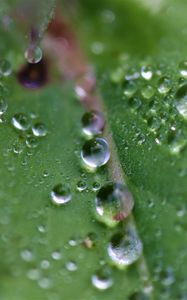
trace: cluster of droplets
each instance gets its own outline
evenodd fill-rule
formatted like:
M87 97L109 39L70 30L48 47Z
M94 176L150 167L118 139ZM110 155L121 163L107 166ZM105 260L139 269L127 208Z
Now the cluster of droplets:
M131 112L138 115L147 126L146 132L142 132L144 142L148 136L154 139L157 145L161 145L167 148L171 154L179 154L187 145L186 139L187 135L186 129L187 111L187 61L181 61L176 72L168 71L165 64L159 64L157 67L155 63L144 62L139 66L133 67L129 61L129 57L122 56L120 66L116 70L112 71L110 76L112 83L122 87L122 107L129 107ZM138 144L142 144L142 140L141 135L133 140L138 140Z
M44 123L35 120L36 115L32 114L28 115L28 114L20 112L13 115L11 122L13 126L16 130L20 137L20 133L21 135L21 139L25 140L25 145L29 148L36 148L38 145L39 138L46 136L48 132L47 128ZM15 153L19 153L19 151L15 151Z

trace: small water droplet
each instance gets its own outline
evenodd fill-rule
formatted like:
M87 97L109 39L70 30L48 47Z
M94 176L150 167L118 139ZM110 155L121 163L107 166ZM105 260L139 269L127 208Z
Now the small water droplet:
M87 186L86 182L83 180L79 180L77 183L77 190L81 192L85 190Z
M69 187L67 185L59 184L55 186L51 192L51 198L53 203L59 205L68 203L71 199L71 195Z
M24 261L29 262L33 260L33 253L28 249L24 249L23 251L22 249L20 256L21 254L21 257Z
M131 213L134 203L132 196L128 189L123 184L119 183L107 183L100 189L96 197L96 208L97 216L98 220L102 222L111 227L115 226L116 225L122 220L128 216Z
M40 137L46 136L47 132L47 130L46 126L42 123L37 123L32 127L32 131L35 136Z
M8 107L8 105L6 101L2 99L0 101L0 116L2 116L6 111Z
M131 97L135 94L137 90L137 86L135 82L131 80L128 81L127 79L124 84L124 92L123 92L125 96L130 97Z
M25 57L28 62L28 63L32 64L36 64L40 62L42 58L42 51L40 47L36 46L32 47L34 46L30 47L25 51Z
M81 157L84 163L89 167L93 169L100 167L106 164L108 161L110 157L110 153L108 144L106 140L102 138L93 138L85 143L81 152Z
M1 60L0 63L0 75L7 76L9 76L12 72L12 70L10 62L4 59L5 60Z
M185 78L187 78L187 61L185 60L186 61L182 61L179 65L179 71L181 76Z
M141 76L146 80L151 80L151 79L153 75L153 71L151 66L149 65L145 66L144 65L141 69Z
M148 85L144 86L141 90L141 93L144 98L146 99L150 99L155 94L155 90L152 86Z
M102 113L98 111L89 111L84 114L81 120L82 124L82 129L84 133L88 136L92 136L97 135L102 133L104 128L105 122L104 117Z
M95 192L99 190L101 186L102 185L98 182L94 182L92 186L92 190Z
M52 283L50 279L46 277L44 277L38 280L38 282L39 287L41 287L43 289L49 289L51 287Z
M40 277L40 271L37 269L30 269L27 273L27 277L32 280L38 280Z
M104 267L99 270L93 275L92 274L91 280L92 284L96 289L101 290L106 290L110 288L113 284L113 278L112 278L110 269L106 267Z
M52 252L51 257L55 260L61 260L62 256L61 252L56 250L57 251Z
M184 116L184 119L187 119L187 83L179 87L179 88L176 94L176 107L179 113L183 118Z
M134 294L130 296L129 300L151 300L149 296L141 292L136 292L138 293L134 293Z
M12 118L12 123L15 128L22 131L27 131L25 130L29 129L30 125L30 122L26 114L22 113L19 113L15 114Z
M160 78L158 82L158 90L160 94L167 94L170 90L172 86L172 82L171 82L170 78L169 78L165 76L165 77Z
M30 148L36 148L38 145L38 141L35 139L37 138L35 138L31 136L27 138L26 141L26 146Z
M46 260L42 260L40 264L41 268L44 269L49 269L50 265L50 262L49 261L45 259Z
M122 269L138 260L141 255L142 251L142 244L140 240L137 235L137 233L133 227L129 225L128 225L124 232L120 232L116 234L114 234L108 246L108 254L111 260L118 268Z
M73 261L69 261L67 262L66 262L65 266L68 271L73 272L74 272L78 269L77 264Z

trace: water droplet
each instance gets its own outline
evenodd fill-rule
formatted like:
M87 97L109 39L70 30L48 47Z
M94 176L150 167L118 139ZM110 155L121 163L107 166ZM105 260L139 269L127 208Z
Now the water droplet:
M24 131L28 129L29 129L30 125L30 122L26 114L20 113L18 113L14 115L12 119L12 123L15 128L19 130Z
M12 72L12 70L10 62L4 59L5 60L1 60L0 63L0 75L7 76L9 76Z
M89 136L92 136L97 135L102 133L104 128L105 122L104 117L102 113L97 111L89 111L91 112L86 112L83 116L81 121L82 123L82 129L85 134Z
M71 199L71 195L69 187L67 185L59 184L57 185L53 188L53 189L51 193L51 198L53 203L59 205L68 203Z
M40 277L40 271L37 269L30 269L27 273L27 277L32 280L38 280Z
M187 78L187 61L185 60L186 61L182 61L179 65L179 71L181 76L185 78Z
M159 93L164 94L166 94L170 91L172 84L171 80L167 77L166 76L161 78L160 78L158 82L158 89Z
M84 163L89 167L93 169L100 167L106 164L108 161L110 157L110 153L108 144L106 140L102 138L93 138L85 143L81 152L81 157Z
M77 184L77 190L81 192L85 190L87 186L86 182L83 180L79 180Z
M50 266L50 262L47 260L42 260L40 264L41 268L44 269L49 269Z
M47 130L46 126L42 123L37 123L32 127L32 131L35 136L40 137L46 136L47 132Z
M141 69L141 76L146 80L151 80L151 79L153 75L153 71L151 66L149 65L145 66L144 65Z
M33 253L28 249L24 249L23 251L22 249L20 256L21 254L21 257L24 261L29 262L33 260Z
M105 267L104 267L99 270L93 275L92 274L91 280L94 287L99 290L106 290L112 286L113 284L113 278L111 276L111 272L109 268Z
M176 94L176 107L181 116L183 116L186 120L187 118L187 83L185 84L184 84L180 87L179 88Z
M146 99L150 99L155 94L155 90L152 86L148 85L147 85L143 87L141 91L142 96Z
M99 55L103 53L104 49L104 44L100 42L96 41L97 42L92 43L91 48L92 52L97 55Z
M32 64L36 64L40 62L42 58L42 52L41 48L37 46L36 48L35 46L33 47L34 46L30 47L25 51L25 57L28 62L28 63Z
M94 182L92 186L92 190L95 192L99 190L101 186L102 185L98 182Z
M77 268L77 264L73 261L68 261L65 265L66 269L71 272L72 272L76 271L78 267Z
M44 277L38 280L38 285L43 289L49 289L51 287L52 283L50 279L46 277Z
M126 228L123 233L121 232L113 235L113 236L108 246L108 254L111 260L118 268L122 269L129 265L138 260L141 255L142 251L142 244L140 240L137 235L137 233L133 227L129 225Z
M8 107L8 105L6 101L2 99L0 101L0 116L4 114L6 111Z
M111 227L116 225L122 220L128 216L131 213L134 203L132 196L128 189L123 184L119 183L107 183L100 189L96 197L96 206L97 218L102 222Z
M124 86L124 92L123 92L125 96L130 97L131 97L135 94L137 90L137 86L135 82L131 80L127 81L125 81Z
M62 255L60 251L54 251L54 253L53 251L51 255L54 260L60 260L62 257Z
M26 140L26 143L27 147L32 148L36 148L38 145L38 141L35 139L37 138L35 138L31 136L32 137L28 137Z

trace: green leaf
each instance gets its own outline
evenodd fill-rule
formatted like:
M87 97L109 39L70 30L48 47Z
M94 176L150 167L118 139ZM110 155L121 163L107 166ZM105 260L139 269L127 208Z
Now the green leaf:
M104 134L109 142L111 150L111 162L93 174L82 167L80 152L85 140L81 132L81 118L84 111L74 92L73 82L62 82L55 64L59 66L58 55L51 58L52 63L49 67L49 80L43 88L31 91L20 85L16 73L23 63L24 38L15 25L8 26L8 35L3 25L0 32L2 42L0 48L1 58L10 60L13 70L12 76L1 76L1 96L8 104L7 112L3 115L0 130L1 141L0 148L0 226L1 230L0 257L0 298L7 300L38 299L60 299L75 300L116 299L123 300L142 299L140 295L135 298L135 292L147 294L146 299L186 299L186 266L187 262L185 245L187 241L186 197L187 193L186 182L187 171L186 148L187 133L186 122L177 109L176 92L179 99L184 91L177 92L186 79L181 79L178 64L186 58L186 18L185 13L187 4L183 1L155 1L154 5L150 5L149 1L100 1L82 0L73 6L62 0L64 8L80 39L83 52L86 52L95 69L100 94L95 103L103 107L107 125ZM123 231L125 223L111 229L99 223L95 217L95 200L96 194L93 190L94 181L102 185L110 179L124 181L123 176L134 197L135 207L133 214L127 221L134 225L143 243L143 255L137 262L122 271L112 265L107 254L107 246L114 233ZM37 122L44 123L48 131L46 137L36 137L33 144L28 143L28 138L33 137L31 131L21 133L12 126L12 117L18 113L25 113L33 126ZM114 283L112 287L104 292L94 288L91 282L92 276L103 264L109 265ZM72 200L64 206L56 206L52 203L50 194L54 186L62 182L70 187ZM170 90L165 94L158 91L161 76L168 77ZM145 80L140 74L144 65L150 65L153 73L151 80ZM133 96L129 96L128 83L123 78L135 74L132 85L136 90ZM76 262L77 269L74 273L67 270L67 262ZM86 188L83 192L77 191L77 183L81 180L85 181ZM77 246L71 246L69 240L76 240ZM152 97L144 96L151 91Z

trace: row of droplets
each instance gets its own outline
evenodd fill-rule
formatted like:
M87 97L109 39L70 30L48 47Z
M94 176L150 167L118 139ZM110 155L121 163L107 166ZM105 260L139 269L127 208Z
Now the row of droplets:
M108 182L101 187L98 191L95 200L95 212L94 214L97 220L109 227L114 227L129 216L134 206L134 202L131 194L126 186L118 182ZM80 154L82 161L86 167L86 169L96 172L98 168L106 165L110 158L110 150L107 140L99 136L104 132L105 122L104 115L98 111L93 110L85 113L81 119L82 127L82 131L87 140L84 143ZM113 235L108 245L107 250L108 255L113 265L117 266L119 269L123 269L130 265L138 259L142 252L142 244L138 236L134 227L129 223L119 232ZM58 184L51 190L51 199L54 204L61 205L68 203L72 197L70 189L67 185L62 184ZM91 280L93 285L100 290L103 290L107 289L113 285L113 280L111 276L109 276L109 272L107 267L101 269L92 276ZM77 187L79 191L83 191L85 187L81 180Z

